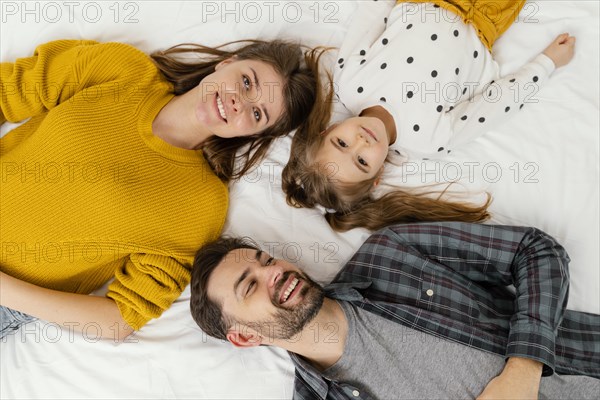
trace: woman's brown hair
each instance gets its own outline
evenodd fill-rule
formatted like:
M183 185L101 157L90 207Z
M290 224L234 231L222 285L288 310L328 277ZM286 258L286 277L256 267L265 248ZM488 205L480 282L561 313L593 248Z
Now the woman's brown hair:
M319 164L316 160L316 156L328 133L335 125L326 128L331 114L331 101L327 106L313 112L307 123L298 129L293 141L291 155L282 175L282 187L290 206L310 208L320 205L327 209L325 217L330 226L337 231L345 231L359 227L366 228L374 231L395 223L446 221L483 222L490 217L487 209L491 202L491 197L488 193L484 204L479 206L469 203L441 199L447 191L399 189L390 192L379 198L373 197L373 189L380 175L354 184L345 183L335 179L335 169L328 165ZM332 93L328 93L327 98L332 99Z
M308 50L303 53L302 47L298 44L277 40L272 41L246 40L228 43L215 48L194 44L181 44L162 51L152 52L151 57L167 80L173 85L175 95L181 95L197 86L204 77L214 72L217 64L234 56L240 60L248 59L266 62L283 78L284 111L279 119L270 127L257 134L226 139L213 136L201 145L204 155L217 175L225 180L237 179L246 173L263 158L271 143L276 138L285 135L302 124L311 111L321 85L319 75L319 59L326 49L320 48ZM245 42L246 44L234 50L225 50L224 47ZM198 61L190 56L209 57ZM240 165L236 170L236 162L239 158ZM242 152L236 156L237 151L243 148Z

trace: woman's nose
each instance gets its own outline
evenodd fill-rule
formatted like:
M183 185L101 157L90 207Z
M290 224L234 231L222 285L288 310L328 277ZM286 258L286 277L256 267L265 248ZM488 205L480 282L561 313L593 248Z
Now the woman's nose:
M230 107L231 105L231 110L236 113L240 111L241 111L242 107L242 101L241 103L240 98L236 93L232 93L230 96L229 101Z

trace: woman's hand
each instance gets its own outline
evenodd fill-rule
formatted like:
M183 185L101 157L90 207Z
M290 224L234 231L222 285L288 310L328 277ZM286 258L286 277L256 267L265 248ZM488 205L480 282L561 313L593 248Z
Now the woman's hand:
M551 59L554 63L556 68L558 68L567 64L571 61L574 55L574 51L576 39L574 36L570 36L569 33L563 33L556 38L544 51L543 53Z
M97 331L97 336L113 340L117 342L123 340L134 331L123 319L115 301L110 298L57 291L37 286L0 272L0 305L22 312L49 322L55 323L76 331L84 331L89 324L93 324Z

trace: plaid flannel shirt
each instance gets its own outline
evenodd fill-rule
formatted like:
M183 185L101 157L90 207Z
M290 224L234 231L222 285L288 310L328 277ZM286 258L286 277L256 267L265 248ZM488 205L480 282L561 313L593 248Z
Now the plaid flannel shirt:
M356 306L408 327L469 346L509 357L524 357L543 362L543 376L551 375L555 369L560 374L581 374L600 378L600 315L565 310L569 281L567 265L569 258L565 250L552 237L534 228L484 225L451 222L395 225L377 232L367 240L326 289L328 298L350 302ZM326 380L310 363L290 352L296 368L294 399L372 399L369 394L346 383ZM516 292L508 288L513 284Z

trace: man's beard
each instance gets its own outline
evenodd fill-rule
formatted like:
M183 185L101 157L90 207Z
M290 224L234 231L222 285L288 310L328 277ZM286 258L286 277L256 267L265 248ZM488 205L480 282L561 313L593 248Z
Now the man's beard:
M277 311L271 320L244 322L244 324L259 332L264 336L272 339L289 340L302 331L309 322L315 318L322 306L325 297L323 288L307 276L296 272L289 271L284 273L279 281L275 291L275 298L279 298L282 287L288 280L291 274L305 283L299 292L296 296L302 296L301 302L296 305L291 309L285 308L272 298L271 300L272 304L277 307Z

